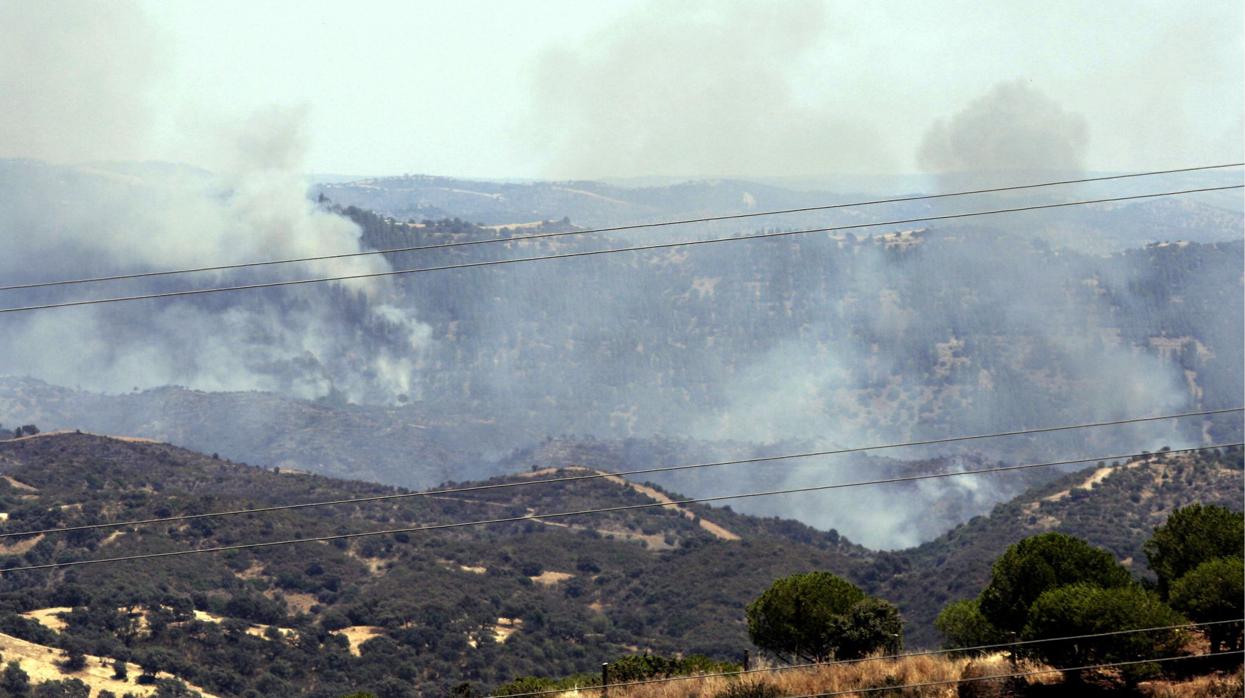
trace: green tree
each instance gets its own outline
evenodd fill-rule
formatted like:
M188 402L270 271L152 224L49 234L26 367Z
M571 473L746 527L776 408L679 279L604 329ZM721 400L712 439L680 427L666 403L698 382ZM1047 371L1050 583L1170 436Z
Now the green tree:
M948 649L1000 644L1006 640L1005 636L981 613L979 600L974 598L959 601L946 605L935 621L935 626L947 641L944 645Z
M158 679L156 682L156 690L152 698L200 698L200 694L188 688L182 681L174 679Z
M38 684L33 691L34 698L89 698L91 692L89 686L79 679L69 679L49 681Z
M113 670L113 678L115 679L124 681L128 675L128 665L123 659L115 659L112 664Z
M781 657L795 657L808 661L823 661L843 653L854 655L887 646L887 639L878 640L899 628L898 612L873 604L852 610L867 598L864 592L845 580L826 572L809 572L779 579L747 608L747 619L750 638L757 647ZM866 623L869 627L856 628L856 622Z
M1220 506L1194 504L1173 511L1164 524L1156 527L1154 534L1144 547L1151 568L1157 576L1159 593L1166 599L1172 583L1206 561L1224 557L1245 557L1245 515Z
M5 691L12 696L27 696L30 692L30 684L29 675L22 669L17 661L10 661L6 666L0 679L0 687Z
M1169 599L1172 607L1198 622L1211 622L1245 617L1245 567L1241 557L1225 557L1204 562L1175 581L1171 586ZM1219 651L1225 647L1236 650L1242 646L1242 625L1238 623L1209 625L1203 628L1210 642L1212 652Z
M1105 588L1090 583L1080 583L1044 591L1032 604L1023 633L1025 639L1040 639L1179 625L1188 621L1161 601L1157 595L1136 585ZM1185 641L1185 634L1176 629L1111 635L1067 641L1034 643L1028 650L1054 666L1071 666L1134 660L1139 658L1168 656L1179 652ZM1158 665L1134 665L1124 669L1126 679L1137 680L1155 671Z
M65 657L60 665L67 671L72 672L77 672L86 668L87 660L81 648L75 644L65 651Z
M835 646L835 657L839 659L852 659L864 657L878 650L884 650L897 654L902 647L902 619L898 610L893 604L879 598L866 598L857 602L844 614L835 619L832 624L832 636Z
M1009 547L993 565L991 581L981 594L980 611L987 620L1000 630L1018 632L1025 627L1030 606L1044 592L1064 586L1083 583L1106 588L1122 587L1132 584L1131 575L1110 553L1092 546L1083 540L1062 533L1050 532L1027 538Z

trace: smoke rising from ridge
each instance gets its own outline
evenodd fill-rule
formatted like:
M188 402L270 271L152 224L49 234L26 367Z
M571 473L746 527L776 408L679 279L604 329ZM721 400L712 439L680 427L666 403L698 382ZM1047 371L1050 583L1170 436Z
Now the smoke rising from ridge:
M1065 111L1061 105L1025 82L1017 80L998 84L948 119L937 119L925 134L918 153L918 161L924 170L959 176L956 181L962 186L966 177L976 183L989 183L993 186L1010 183L1008 177L1029 176L1036 172L1076 173L1083 169L1089 141L1088 123L1082 115Z
M268 390L311 399L331 394L373 404L421 396L431 404L387 413L406 425L427 409L454 427L440 447L496 454L550 434L573 432L610 438L670 434L775 447L793 442L837 447L1175 411L1230 372L1212 367L1197 379L1146 344L1156 334L1167 351L1186 354L1188 370L1205 368L1216 351L1230 364L1233 344L1183 336L1212 330L1152 318L1164 299L1139 276L1158 266L1041 248L1035 232L1054 226L1077 240L1084 229L1053 215L982 220L892 239L822 236L459 272L0 316L0 370L108 392L176 383L207 390ZM758 4L651 5L581 45L548 54L534 76L538 105L532 116L558 135L540 146L560 174L814 173L887 169L888 152L869 124L802 102L792 82L817 41L835 29L823 4L795 2L769 7ZM154 163L63 166L0 161L0 232L14 242L0 258L0 274L8 283L359 250L359 227L308 202L302 177L308 115L301 109L269 109L231 126L186 134L214 172ZM78 64L105 63L115 74L96 86L16 61L2 68L4 85L36 83L49 94L5 106L19 112L0 140L0 154L76 161L142 152L150 117L147 85L159 76L159 50L138 48L148 34L133 5L119 5L112 23L30 3L14 16L19 33L61 32L54 43ZM1084 163L1089 134L1083 118L1027 84L1002 83L929 130L919 157L937 171L986 173L993 184L1026 170L1078 170ZM1016 480L925 483L907 492L912 506L896 511L891 490L742 503L739 509L792 516L883 548L905 545L940 533L946 520L922 516L922 505L954 500L979 510L1009 495ZM384 257L373 257L85 288L6 294L6 305L256 281L386 271ZM767 208L765 187L719 182L658 190L651 206ZM1184 431L1155 427L1121 436L979 447L993 458L1089 445L1126 450L1183 445ZM479 258L446 250L403 257L413 265ZM782 487L824 483L821 470L787 471ZM514 244L509 251L572 250L574 242ZM395 226L385 239L406 241L414 228ZM101 118L82 119L76 99L91 104ZM867 220L860 212L840 211L826 220ZM490 234L466 225L444 236ZM894 217L916 217L931 210L919 204ZM585 186L572 190L587 198L611 200ZM705 480L678 487L700 495ZM455 192L484 197L466 182Z
M0 259L0 274L9 283L358 251L360 230L347 220L317 209L307 198L302 172L306 143L304 110L273 108L240 123L185 135L214 156L221 174L157 163L62 166L0 160L0 177L8 194L0 203L0 233L14 242ZM177 383L212 390L269 389L312 398L335 392L356 400L389 401L418 390L415 366L429 331L384 281L369 280L190 299L110 305L6 316L0 342L8 373L30 373L64 384L109 391ZM0 121L0 157L30 156L59 161L128 156L141 151L151 136L147 90L160 69L158 40L135 4L5 3L6 36L22 37L15 43L1 43L0 84L6 91L5 118ZM6 294L5 305L151 292L285 278L366 273L390 269L381 256L316 262L287 269L200 274L190 277Z
M833 107L805 104L797 98L791 79L833 24L823 3L801 0L776 4L733 2L648 3L625 17L618 24L571 47L548 50L533 71L533 110L528 119L536 155L552 157L547 169L553 177L580 177L674 175L727 176L744 174L806 175L838 171L885 171L891 160L878 133L865 121L846 118Z

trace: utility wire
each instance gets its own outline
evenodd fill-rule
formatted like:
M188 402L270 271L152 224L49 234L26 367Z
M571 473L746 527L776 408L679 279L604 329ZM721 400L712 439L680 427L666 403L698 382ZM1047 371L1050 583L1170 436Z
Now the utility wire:
M835 696L882 691L893 691L901 689L921 688L1009 678L1020 678L1037 675L1122 667L1143 664L1245 654L1241 649L1193 655L1182 655L1094 664L1071 667L1056 667L975 677L962 677L954 679L897 685L868 687L792 696L786 698L826 698Z
M413 533L539 520L687 505L693 504L822 491L857 487L1033 469L1105 460L1124 459L1156 454L1130 453L1050 462L907 476L834 484L657 502L581 510L407 527L374 531L358 532L273 541L227 545L214 547L40 564L0 569L0 573L7 573L111 563L284 546L316 542L326 542L401 533ZM1171 450L1165 453L1178 453L1245 445L1241 442L1208 445L1195 448Z
M928 200L1086 183L1240 167L1245 163L1222 164L1150 171L1106 176L1072 179L926 195L919 195L834 204L682 219L580 230L544 233L486 239L293 258L113 275L28 283L0 286L0 291L4 291L144 278L203 272L320 261L396 253L400 253L581 235L730 220Z
M917 657L1011 648L1022 646L1107 637L1113 636L1243 623L1245 619L1227 619L1214 621L1111 631L1078 635L1011 641L1012 642L910 652L850 659L792 664L776 667L664 677L603 684L580 686L579 690L594 690L632 687L645 685L717 678L739 677L755 674L771 674L794 670L856 664L877 661L891 661ZM508 693L503 696L491 696L488 698L531 698L537 696L566 693L569 689L546 689L546 690L517 693Z
M498 266L512 264L684 247L748 240L766 239L885 226L956 219L1126 201L1218 191L1244 189L1245 184L1180 190L1134 195L1035 205L869 223L864 223L787 231L780 231L697 240L688 240L627 247L455 264L438 266L248 284L91 299L25 306L0 308L0 314L153 299L157 299L311 284L338 281L367 279L409 274Z
M514 488L564 482L572 482L746 464L855 453L908 447L925 446L995 438L1142 423L1198 416L1206 416L1244 411L1245 407L1230 408L1048 427L893 443L723 461L657 467L622 471L594 472L590 474L525 480L422 491L330 500L173 516L6 532L0 532L0 540L15 537L55 534L89 530L179 522L200 519L393 500Z

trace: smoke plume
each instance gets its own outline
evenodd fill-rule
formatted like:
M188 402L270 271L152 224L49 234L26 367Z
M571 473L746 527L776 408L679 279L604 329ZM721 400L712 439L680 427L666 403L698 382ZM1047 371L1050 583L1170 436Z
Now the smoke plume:
M1069 112L1043 93L1023 81L1001 82L948 119L936 120L925 135L918 152L919 165L927 171L961 175L959 181L977 176L996 185L1010 177L1029 177L1038 172L1079 172L1083 168L1089 139L1087 121L1081 115Z
M804 104L795 97L791 79L803 71L805 60L831 26L823 3L802 0L771 5L743 2L649 3L608 28L573 46L549 51L535 68L529 134L536 155L550 158L548 172L558 177L681 175L722 176L749 174L797 175L886 170L890 158L870 124L843 117L831 107Z
M62 165L0 160L0 177L7 194L0 203L0 236L13 242L0 258L0 276L10 283L331 254L359 250L359 229L347 220L317 209L308 199L302 177L305 115L298 109L270 109L240 123L186 136L215 153L219 174L161 163ZM210 390L270 389L310 398L336 393L352 399L386 401L417 391L416 362L429 332L386 282L369 281L5 315L0 340L6 373L30 373L59 383L109 391L177 383ZM6 96L4 120L0 120L0 157L32 157L60 161L133 156L146 148L152 120L146 95L160 68L158 41L135 4L7 3L2 8L6 39L0 43L0 86ZM390 267L378 256L244 272L200 274L183 278L5 294L5 306L234 284L265 280L384 271Z

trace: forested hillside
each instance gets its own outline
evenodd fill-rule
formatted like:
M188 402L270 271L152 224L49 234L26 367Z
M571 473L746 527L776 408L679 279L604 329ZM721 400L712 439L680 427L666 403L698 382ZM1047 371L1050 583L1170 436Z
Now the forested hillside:
M414 487L512 472L513 456L554 439L624 443L626 452L670 459L641 467L713 458L864 445L1236 406L1244 389L1241 214L1194 199L1078 207L1059 211L785 238L395 276L363 286L296 287L186 297L150 316L134 303L91 307L88 321L61 314L11 315L11 330L0 337L8 378L0 380L0 423L139 435L249 462ZM502 243L357 258L325 272L401 270L606 249L638 242L703 237L709 228L640 230L524 241L513 237L586 225L575 217L484 227L458 218L399 220L329 199L304 203L308 231L332 230L323 252L498 240ZM93 275L132 270L132 261L61 248L55 229L88 230L102 205L142 210L160 200L141 168L121 173L6 161L0 171L8 216L41 246L21 249L13 280L24 281L38 256L82 262ZM1240 420L1222 417L887 454L900 460L1018 461L1237 440ZM1010 479L992 490L950 493L929 487L911 493L940 514L863 524L848 502L794 511L804 522L883 548L920 543L1020 492L1024 484ZM741 183L703 183L629 190L663 211L721 204ZM895 216L958 212L951 203L909 202ZM666 483L691 494L714 494L717 482L690 476ZM260 280L258 270L245 270L190 282L207 285ZM27 348L49 336L75 358L61 361ZM11 293L11 303L55 301L59 288ZM165 292L184 282L156 277L126 288ZM868 208L835 212L832 223L877 220ZM784 469L783 483L801 483L818 474L814 467ZM808 199L774 189L757 206ZM523 184L514 192L558 191L556 186ZM974 199L976 208L1028 201ZM773 514L763 503L745 503L746 512ZM841 460L845 477L868 466ZM238 246L255 240L238 232Z
M946 601L972 595L994 556L1027 532L1052 529L1078 534L1131 558L1153 524L1174 506L1192 501L1221 502L1239 508L1240 452L1153 457L1158 461L1096 474L1091 489L1076 489L1088 476L1082 472L1051 482L919 549L880 554L793 521L747 517L724 507L655 508L270 548L0 575L3 632L35 642L163 670L220 695L304 693L335 698L358 686L443 692L465 680L485 687L526 674L562 675L591 670L604 660L639 651L702 653L732 661L747 647L742 608L777 577L812 570L831 570L900 605L910 646L937 644L929 622ZM71 433L29 436L0 443L0 503L7 531L392 493L389 487L258 469L160 444ZM3 543L3 568L73 560L655 502L660 490L641 491L604 478L320 508L8 539ZM527 480L584 473L573 469L526 473ZM532 463L565 469L569 463Z

